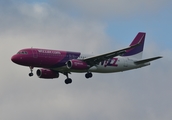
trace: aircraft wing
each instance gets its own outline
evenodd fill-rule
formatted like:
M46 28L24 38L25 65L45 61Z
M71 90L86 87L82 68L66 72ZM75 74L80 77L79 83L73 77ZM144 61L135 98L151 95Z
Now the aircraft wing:
M141 44L140 43L140 42L132 46L130 46L126 48L119 50L111 52L108 53L95 56L86 58L82 61L84 61L89 65L91 66L89 67L96 65L105 60L108 60L109 59L123 54L126 53L126 50L129 50Z

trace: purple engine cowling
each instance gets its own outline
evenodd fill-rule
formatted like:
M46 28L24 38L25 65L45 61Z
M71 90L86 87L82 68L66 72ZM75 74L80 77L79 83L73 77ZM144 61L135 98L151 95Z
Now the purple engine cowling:
M67 63L67 67L68 69L81 70L85 70L89 68L89 65L85 62L80 60L74 59L73 60L69 60Z
M43 78L48 79L58 78L59 77L59 73L57 72L51 71L53 70L45 69L38 69L36 73L39 78Z

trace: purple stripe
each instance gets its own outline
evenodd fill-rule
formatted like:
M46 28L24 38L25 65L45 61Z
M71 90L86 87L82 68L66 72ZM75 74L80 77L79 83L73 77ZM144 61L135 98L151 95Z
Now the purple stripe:
M139 32L130 45L131 46L132 46L140 42L140 40L144 40L145 36L146 33L143 33Z
M137 35L130 45L131 46L135 45L140 42L141 42L140 45L130 50L127 50L125 54L121 55L124 56L131 56L139 53L143 51L145 38L145 33L138 33Z
M66 52L62 54L64 55L64 57L61 61L51 67L54 67L52 68L59 67L65 66L65 63L70 60L73 59L77 59L80 55L82 53L76 52Z

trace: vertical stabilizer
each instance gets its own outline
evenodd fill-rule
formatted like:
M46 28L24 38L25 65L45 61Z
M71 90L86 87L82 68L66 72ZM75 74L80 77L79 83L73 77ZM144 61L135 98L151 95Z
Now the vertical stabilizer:
M120 56L132 57L137 59L141 59L142 57L142 55L144 47L145 37L146 33L140 32L139 32L130 45L131 46L132 46L139 43L141 45L139 45L132 49L125 51L127 52Z

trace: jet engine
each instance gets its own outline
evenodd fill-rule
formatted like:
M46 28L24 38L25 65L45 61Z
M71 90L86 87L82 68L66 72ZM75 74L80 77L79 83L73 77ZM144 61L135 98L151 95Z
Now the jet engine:
M59 77L59 73L48 69L38 69L36 72L37 76L40 78L50 79L57 78Z
M88 66L87 63L83 61L75 59L71 60L70 59L67 63L67 67L68 69L81 70L85 70L89 68L89 64Z

